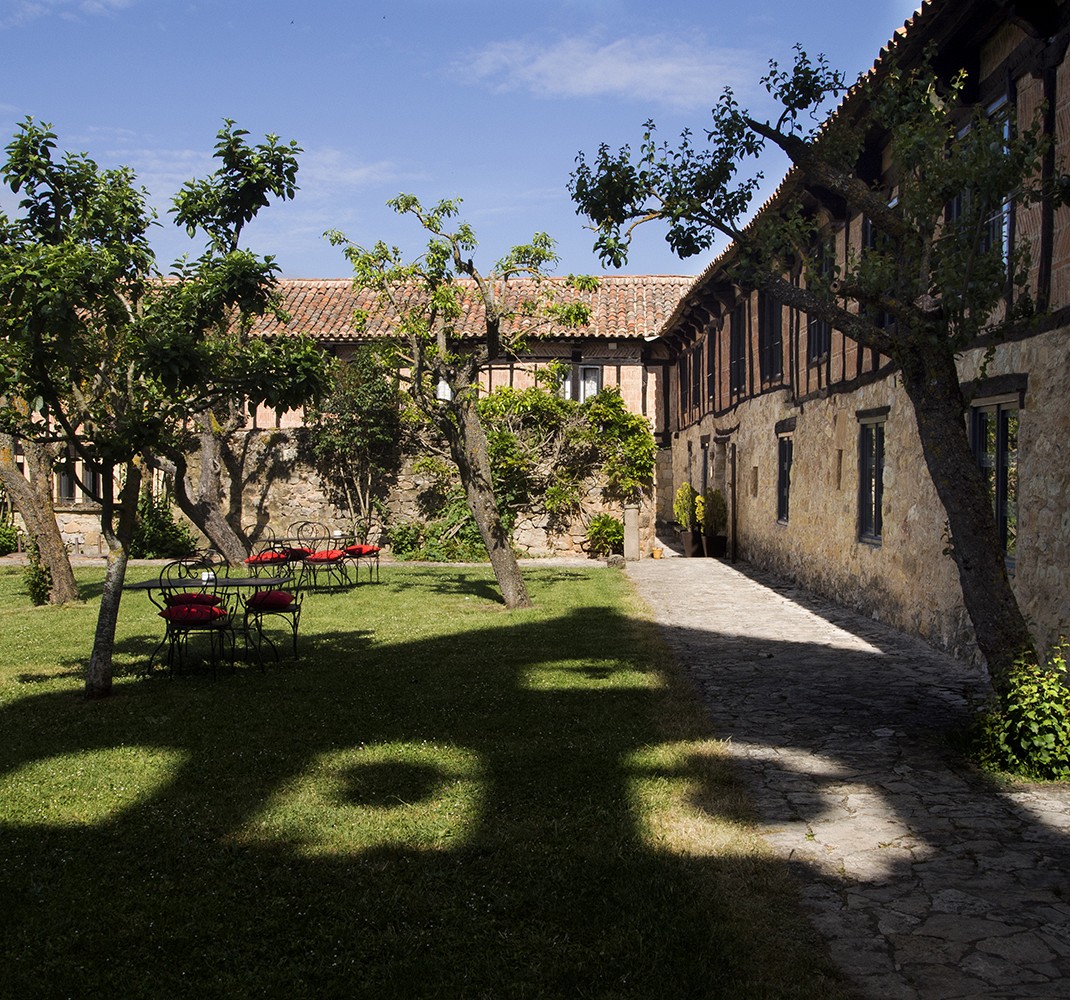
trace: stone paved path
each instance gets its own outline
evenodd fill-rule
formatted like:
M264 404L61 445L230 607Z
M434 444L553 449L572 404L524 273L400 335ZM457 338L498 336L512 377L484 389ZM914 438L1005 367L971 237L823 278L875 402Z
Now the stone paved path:
M1070 786L1030 786L1001 791L957 761L943 735L968 716L968 699L984 689L980 672L939 654L921 642L750 569L710 560L675 558L628 563L628 572L705 697L717 736L725 738L748 783L769 844L791 863L802 884L805 905L835 959L866 996L882 1000L976 998L1070 998Z

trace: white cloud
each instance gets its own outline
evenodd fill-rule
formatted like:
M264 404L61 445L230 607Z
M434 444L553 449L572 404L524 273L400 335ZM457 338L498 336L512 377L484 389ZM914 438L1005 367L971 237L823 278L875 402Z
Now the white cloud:
M0 29L20 26L42 17L57 16L68 18L76 18L83 15L88 16L110 15L130 6L138 0L0 0Z
M641 98L680 108L706 107L725 85L738 89L753 82L755 64L764 66L764 62L748 51L716 48L666 35L625 37L606 42L588 38L563 39L548 47L529 41L504 41L490 44L454 68L462 75L491 83L503 91L523 89L542 97L608 97Z
M341 189L356 189L379 185L402 178L396 166L389 161L362 162L350 159L346 152L330 147L307 149L299 158L300 164L298 182L302 189L337 191Z

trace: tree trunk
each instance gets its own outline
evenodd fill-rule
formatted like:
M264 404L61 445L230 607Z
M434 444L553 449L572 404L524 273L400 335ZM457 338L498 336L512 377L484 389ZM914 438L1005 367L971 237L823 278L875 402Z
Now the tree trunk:
M992 506L968 439L964 416L965 409L954 359L945 351L919 349L902 368L904 387L913 404L919 435L930 476L946 512L954 558L958 568L965 607L973 624L979 649L984 656L995 689L1004 691L1014 659L1035 646L1011 587Z
M208 539L210 543L229 563L240 565L249 553L248 540L234 528L224 509L224 490L221 471L222 463L220 439L209 429L204 429L199 436L200 448L200 467L198 481L194 484L186 457L178 453L169 453L174 479L174 494L177 505L189 519Z
M101 527L108 546L106 571L93 646L86 674L85 693L88 698L101 698L110 695L112 688L115 633L129 553L129 545L136 521L136 510L142 476L140 466L131 461L126 467L126 478L120 498L121 508L116 527L112 483L114 470L107 466L103 469Z
M30 441L23 442L23 452L29 479L24 476L15 463L15 439L9 434L0 434L0 478L15 506L21 515L32 541L36 544L40 560L51 575L50 604L61 604L79 599L79 595L68 553L56 520L52 491L52 480L55 457L46 446Z
M458 421L442 420L441 424L450 446L451 454L458 468L469 506L485 546L507 608L511 609L531 607L532 603L529 596L506 530L501 521L494 492L487 439L479 418L475 403L465 392L453 407Z

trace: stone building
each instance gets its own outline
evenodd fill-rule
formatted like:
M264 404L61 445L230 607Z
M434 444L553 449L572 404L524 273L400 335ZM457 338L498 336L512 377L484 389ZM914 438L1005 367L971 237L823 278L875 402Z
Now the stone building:
M669 385L672 422L666 457L674 484L721 487L730 503L730 541L737 557L784 574L806 586L960 654L972 655L972 633L945 533L946 515L927 474L913 408L888 361L804 313L733 285L729 269L738 248L728 247L689 288L661 334L674 359ZM1070 629L1070 450L1070 209L1049 199L1030 205L1008 203L993 217L999 239L1031 243L1030 293L1045 315L1027 332L965 351L958 364L975 455L989 477L1007 565L1020 606L1042 643ZM1070 2L1005 3L988 0L935 0L924 5L879 58L874 73L893 52L908 65L933 44L937 70L967 69L972 99L984 107L1011 106L1027 122L1038 108L1056 149L1042 169L1065 172L1070 158ZM840 256L865 245L865 219L854 213L828 217ZM762 211L778 211L776 196Z
M665 433L669 416L662 367L650 363L651 356L665 352L656 336L694 277L605 275L594 292L574 292L589 302L592 317L586 326L564 333L530 338L524 355L501 359L486 370L486 390L507 386L522 389L534 384L534 372L554 361L567 363L571 369L562 391L580 402L601 388L617 387L630 411L648 417L655 432ZM278 533L297 521L313 519L337 528L346 527L345 515L332 504L310 460L302 411L278 412L262 407L249 415L248 425L231 444L230 453L245 482L243 524L270 527ZM265 316L252 328L251 335L268 338L306 334L343 362L359 345L390 340L396 336L389 315L377 309L373 293L355 290L350 279L280 279L282 304L290 319L285 325ZM92 497L92 480L75 459L57 466L54 493L60 529L73 552L102 555L107 549L100 536L99 507ZM582 517L563 531L549 531L546 517L531 511L518 522L513 538L521 550L536 556L563 552L580 553L585 530ZM418 519L418 496L424 483L408 461L404 465L386 503L394 521ZM639 512L641 552L648 553L655 543L654 492ZM587 515L600 509L599 491L593 483L586 503ZM371 313L364 329L358 333L353 320L358 307ZM472 330L481 330L481 317L473 317ZM552 284L564 284L565 278L550 278Z
M561 391L580 402L603 388L617 388L629 410L649 418L653 430L664 432L669 416L662 369L651 363L651 357L663 349L655 337L693 278L678 276L604 275L594 291L569 290L563 277L548 279L563 302L572 295L590 304L591 321L581 328L529 337L524 354L499 359L486 369L483 387L488 391L505 386L521 389L534 385L534 372L556 361L571 366ZM283 279L279 285L288 321L285 325L266 317L253 327L251 335L269 338L307 333L343 362L359 345L393 340L397 336L390 313L380 308L373 292L355 289L349 279ZM279 413L261 408L252 416L249 437L256 447L269 442L287 473L267 487L250 492L246 521L282 525L310 517L334 524L343 516L330 504L310 464L301 438L303 415L294 411ZM552 530L545 515L533 510L520 518L513 534L515 545L527 554L580 553L586 527L581 517L564 530ZM386 501L393 523L419 519L417 498L424 483L407 460ZM655 543L654 492L639 512L640 551L647 554ZM592 484L585 507L587 516L601 509L598 485ZM358 331L353 318L356 309L367 312L367 320ZM510 282L520 295L533 292L523 281ZM482 317L473 316L467 326L474 331L482 330Z

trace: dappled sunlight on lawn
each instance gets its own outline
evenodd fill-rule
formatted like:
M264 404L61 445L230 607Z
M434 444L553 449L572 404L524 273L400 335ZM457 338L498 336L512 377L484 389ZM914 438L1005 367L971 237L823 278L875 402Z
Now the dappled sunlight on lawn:
M422 743L388 743L349 748L318 755L303 772L273 794L263 809L245 825L234 839L245 843L282 844L304 857L355 855L382 848L401 848L418 852L456 849L469 841L477 827L484 791L482 770L477 755L457 747Z
M190 755L185 751L141 746L124 746L56 755L30 762L0 777L0 823L16 826L89 827L116 820L127 810L150 798L171 783Z
M653 849L687 857L719 857L762 853L761 843L747 817L744 792L726 774L726 754L722 741L707 740L666 743L647 747L628 755L623 764L627 775L632 812L642 841Z
M565 661L543 662L530 665L520 672L517 686L530 690L602 690L661 689L665 687L665 680L662 674L649 670L645 671L622 665L620 659L608 658L603 660L587 659L580 661Z

